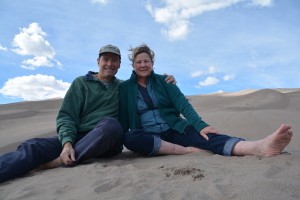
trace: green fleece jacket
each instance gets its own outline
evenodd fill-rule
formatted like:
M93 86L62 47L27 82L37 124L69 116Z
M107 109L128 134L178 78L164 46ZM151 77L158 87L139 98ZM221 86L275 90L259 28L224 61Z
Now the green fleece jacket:
M94 128L98 121L105 117L113 117L118 119L119 115L119 86L121 81L115 78L111 84L108 88L100 81L93 77L94 72L90 72L85 76L81 76L75 79L72 83L68 91L65 96L60 109L56 120L57 126L57 133L60 141L62 145L67 142L71 142L74 143L78 137L78 133L85 133L90 131Z
M148 79L151 83L151 84L159 103L159 111L161 116L173 130L183 133L187 125L192 125L198 132L208 125L208 124L204 122L194 109L180 90L175 84L170 84L165 81L166 76L155 74L153 71L151 75ZM131 129L141 129L140 119L137 110L137 102L138 86L135 72L133 71L130 79L125 81L120 84L120 121L123 127L123 131L125 132ZM181 114L185 117L183 118L179 115Z

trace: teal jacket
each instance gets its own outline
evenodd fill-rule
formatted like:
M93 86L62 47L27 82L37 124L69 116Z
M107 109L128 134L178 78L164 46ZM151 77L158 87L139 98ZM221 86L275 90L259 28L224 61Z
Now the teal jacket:
M65 96L60 109L58 113L56 121L57 127L57 133L60 141L62 145L67 142L71 142L74 143L78 137L78 133L85 133L90 131L94 128L98 121L107 116L112 117L118 119L119 115L119 86L121 81L115 78L112 83L108 88L100 81L93 77L94 72L90 72L85 76L81 76L75 79L72 83L68 91Z
M151 83L159 103L159 111L161 116L173 130L175 130L183 134L186 126L191 125L199 132L209 124L204 122L194 109L180 90L175 84L170 84L165 81L166 76L155 74L153 71L151 75L148 79ZM133 71L130 79L125 81L120 84L120 121L123 127L124 132L134 129L141 129L140 120L137 111L137 102L138 86L135 72ZM185 118L180 117L181 113Z

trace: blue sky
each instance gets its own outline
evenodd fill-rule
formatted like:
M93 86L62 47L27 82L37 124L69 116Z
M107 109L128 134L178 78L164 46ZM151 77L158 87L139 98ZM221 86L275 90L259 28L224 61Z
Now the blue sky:
M87 71L98 71L96 60L101 46L108 44L114 44L120 48L122 56L122 65L116 77L124 80L130 77L132 68L128 58L128 49L143 43L147 44L156 52L154 69L156 73L166 73L174 75L182 92L187 95L206 94L218 92L232 92L248 89L277 88L300 88L300 0L154 0L150 1L138 0L80 0L76 1L66 0L55 1L51 0L0 0L0 104L32 100L41 100L51 98L63 97L70 84L77 76L85 75Z

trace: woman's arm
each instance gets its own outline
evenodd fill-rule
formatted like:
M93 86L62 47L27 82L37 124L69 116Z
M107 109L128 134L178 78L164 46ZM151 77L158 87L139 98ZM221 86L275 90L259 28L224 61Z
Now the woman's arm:
M193 125L196 130L199 131L208 126L208 124L202 120L202 119L198 114L185 96L176 85L172 84L165 84L165 88L172 102L174 107L186 118L189 123L189 124Z

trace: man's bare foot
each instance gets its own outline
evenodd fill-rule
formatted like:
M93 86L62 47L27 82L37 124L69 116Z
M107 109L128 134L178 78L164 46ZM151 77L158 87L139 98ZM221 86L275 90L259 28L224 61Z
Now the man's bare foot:
M290 126L286 124L282 124L276 131L262 140L260 142L260 146L258 155L264 157L269 157L274 156L280 154L289 143L290 143L293 133Z
M56 168L62 166L63 163L60 157L57 158L47 163L42 164L38 166L38 167L31 171L34 172L35 172L48 169Z

